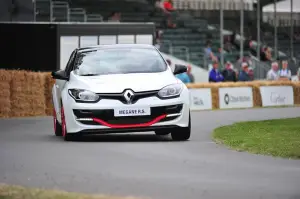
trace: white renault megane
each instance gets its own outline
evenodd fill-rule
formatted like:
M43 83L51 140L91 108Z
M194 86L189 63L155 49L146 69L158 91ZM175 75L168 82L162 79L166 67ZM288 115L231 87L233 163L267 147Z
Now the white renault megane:
M158 135L166 135L170 133L173 140L189 140L191 131L190 100L188 88L174 75L186 72L187 70L186 66L180 65L175 65L173 72L161 54L154 46L137 44L117 44L115 45L95 46L75 49L72 53L65 69L52 72L52 76L56 81L53 87L52 92L54 111L53 110L55 135L62 136L67 141L80 135L113 133L153 131Z

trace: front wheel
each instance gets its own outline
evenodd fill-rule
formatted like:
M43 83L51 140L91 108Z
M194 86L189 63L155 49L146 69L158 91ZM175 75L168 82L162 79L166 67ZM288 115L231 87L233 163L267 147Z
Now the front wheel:
M54 132L56 136L62 136L62 127L59 123L57 119L56 112L54 108L53 109L53 116L54 128Z
M62 123L61 121L62 125L61 124L62 128L62 134L64 141L74 141L78 139L79 137L77 133L68 133L66 126L66 122L65 118L64 109L65 108L61 107L61 119Z
M188 127L178 127L172 130L171 135L172 139L175 141L184 141L189 139L191 134L191 117L189 112L189 122Z

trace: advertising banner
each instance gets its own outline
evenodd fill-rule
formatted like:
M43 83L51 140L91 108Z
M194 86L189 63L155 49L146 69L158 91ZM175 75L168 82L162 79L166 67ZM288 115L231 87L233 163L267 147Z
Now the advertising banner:
M197 89L189 89L190 93L191 106L191 110L207 110L212 109L212 100L211 89L209 88L201 88Z
M219 107L220 109L235 108L249 108L253 107L253 92L251 87L226 87L224 88L219 88Z
M293 87L291 86L261 86L260 88L260 92L262 100L262 105L263 107L270 106L277 106L290 105L294 105L294 98Z

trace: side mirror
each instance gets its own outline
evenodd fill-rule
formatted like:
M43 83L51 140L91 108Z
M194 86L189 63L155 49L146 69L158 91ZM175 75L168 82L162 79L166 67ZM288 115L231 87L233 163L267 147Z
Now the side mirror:
M69 79L70 78L66 75L64 70L58 70L60 71L55 71L51 73L52 77L55 79L65 80L68 81Z
M187 66L178 64L175 64L175 66L173 74L175 75L187 72L188 68L187 70Z

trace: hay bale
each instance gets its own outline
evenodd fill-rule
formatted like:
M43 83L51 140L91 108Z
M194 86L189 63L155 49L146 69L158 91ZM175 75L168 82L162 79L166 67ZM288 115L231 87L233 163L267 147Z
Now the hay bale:
M204 83L206 84L202 84L202 88L211 88L212 104L212 108L214 109L218 109L219 107L219 97L218 88L220 87L220 83Z
M219 95L218 88L217 86L213 86L211 89L212 97L212 108L215 109L219 109Z
M50 73L44 73L44 78L46 83L45 84L45 93L44 91L45 101L46 105L45 110L46 115L51 116L53 115L53 111L52 96L52 88L55 82L55 79L52 78Z
M188 87L186 88L191 89L195 87L195 84L193 83L189 83L185 85Z
M0 72L0 91L1 89L0 96L0 118L7 118L10 116L11 108L11 104L10 97L11 93L10 91L11 75L11 71L1 69Z
M16 70L12 71L12 78L10 90L11 92L11 112L10 117L21 117L28 116L28 110L30 109L30 105L28 100L27 99L28 94L29 96L29 91L30 87L29 86L26 82L26 71L20 70Z
M294 104L295 104L299 105L300 103L300 82L293 82L293 86L294 98Z
M262 105L262 101L260 91L260 86L265 85L268 81L261 80L257 80L255 81L249 82L249 86L253 87L252 88L253 94L253 106L256 107L261 107Z
M252 86L253 96L253 106L256 107L261 107L262 105L262 100L260 92L260 86L261 85L257 84Z
M39 72L35 72L20 70L12 71L11 92L11 112L10 117L16 117L39 116L45 116L45 110L44 87L44 81Z
M261 87L262 86L287 86L292 85L294 84L290 81L286 81L283 80L279 81L262 81L259 83Z
M27 86L31 89L28 89L28 94L27 99L30 106L30 110L28 110L28 116L44 116L45 114L45 98L44 93L45 81L44 76L42 73L38 72L28 72L25 74Z
M212 84L213 83L209 83L205 82L206 83L201 83L187 84L187 87L190 88L210 88Z

